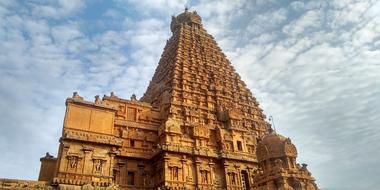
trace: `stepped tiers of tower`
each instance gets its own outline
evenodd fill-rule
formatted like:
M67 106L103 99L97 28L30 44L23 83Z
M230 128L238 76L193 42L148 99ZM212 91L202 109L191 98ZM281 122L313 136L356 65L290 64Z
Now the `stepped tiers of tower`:
M134 94L129 100L120 98L113 93L102 98L96 96L94 101L86 101L77 93L66 100L66 111L57 159L48 154L41 159L40 182L28 183L24 181L4 180L0 181L0 188L21 189L60 189L64 190L97 189L106 190L115 189L132 190L136 189L157 190L251 190L318 190L315 181L305 164L301 166L296 162L297 150L290 140L273 132L270 124L265 121L265 116L258 103L210 34L203 28L201 18L197 13L185 10L182 14L172 18L171 29L173 35L167 42L154 75L143 97L139 101Z

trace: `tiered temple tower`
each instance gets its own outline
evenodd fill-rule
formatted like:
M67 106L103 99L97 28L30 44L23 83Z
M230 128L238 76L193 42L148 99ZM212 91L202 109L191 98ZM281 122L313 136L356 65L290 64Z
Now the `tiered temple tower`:
M200 16L196 12L186 11L172 18L171 29L173 35L167 42L155 73L144 96L138 101L134 95L128 100L117 97L114 93L102 98L96 96L94 102L86 101L77 93L66 100L66 111L62 135L57 159L47 154L41 161L40 182L0 181L0 187L12 187L32 189L46 188L47 183L53 189L77 190L82 189L121 189L132 190L136 189L213 190L219 189L232 190L274 190L278 189L313 190L318 189L305 165L301 166L296 163L297 150L290 140L273 132L255 98L236 72L211 35L203 28Z
M148 102L154 107L159 108L163 121L158 129L158 143L162 151L159 153L157 163L163 168L159 171L164 176L160 184L170 187L212 189L248 189L253 182L251 176L257 167L256 150L257 139L262 137L271 131L269 123L265 122L265 117L256 100L234 69L213 38L202 26L201 19L196 12L185 12L172 18L171 29L173 36L168 40L158 66L151 82L141 101Z

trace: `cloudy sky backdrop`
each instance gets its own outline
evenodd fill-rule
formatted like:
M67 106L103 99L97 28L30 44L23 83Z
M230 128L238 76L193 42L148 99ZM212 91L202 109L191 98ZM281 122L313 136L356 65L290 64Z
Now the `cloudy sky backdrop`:
M58 1L32 0L28 1L0 0L0 177L12 178L37 179L39 170L39 158L49 151L56 156L64 115L66 98L76 91L90 101L96 95L109 94L112 90L120 97L129 98L134 92L139 98L145 90L157 64L165 43L171 35L169 27L171 16L181 13L186 5L202 16L204 26L216 40L260 103L266 114L274 116L277 132L292 138L299 151L299 162L306 162L321 188L325 190L345 190L349 189L380 190L380 169L380 6L380 1L330 0L296 1L258 0L191 1L151 0L96 0L88 1L76 0Z

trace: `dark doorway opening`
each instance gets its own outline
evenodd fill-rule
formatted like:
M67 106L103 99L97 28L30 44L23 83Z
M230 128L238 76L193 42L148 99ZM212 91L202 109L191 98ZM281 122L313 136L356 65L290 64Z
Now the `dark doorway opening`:
M250 188L249 180L247 171L243 170L242 169L241 174L242 190L249 190Z

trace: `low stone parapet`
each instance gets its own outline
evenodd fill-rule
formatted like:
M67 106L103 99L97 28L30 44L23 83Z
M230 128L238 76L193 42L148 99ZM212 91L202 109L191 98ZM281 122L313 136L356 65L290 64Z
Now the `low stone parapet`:
M48 182L42 181L25 180L9 179L0 178L0 190L12 189L13 190L21 190L25 189L32 190L53 190L54 188L50 186Z

